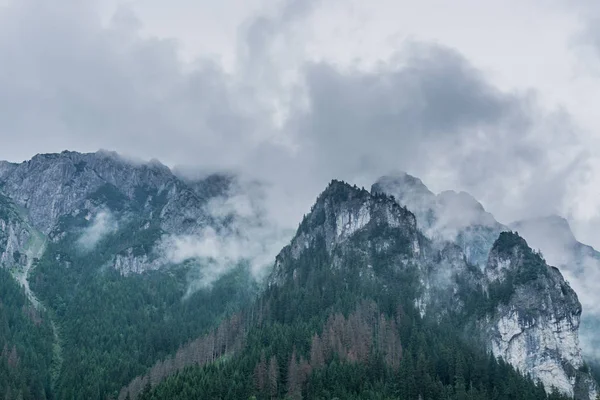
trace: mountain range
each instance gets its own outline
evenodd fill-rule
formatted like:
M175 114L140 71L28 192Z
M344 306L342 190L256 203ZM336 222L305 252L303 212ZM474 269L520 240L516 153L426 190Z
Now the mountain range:
M264 279L256 274L256 266L234 247L222 244L263 222L260 215L248 214L233 207L218 207L243 190L234 175L216 173L192 180L176 174L158 161L143 162L128 160L110 151L87 154L72 152L38 155L20 164L0 162L0 262L5 295L0 295L0 388L5 398L182 398L334 398L563 398L594 400L599 395L594 365L599 319L592 279L600 273L600 252L577 241L565 219L553 216L502 224L468 193L447 191L435 195L419 179L403 173L379 178L368 191L335 179L326 187L269 267Z

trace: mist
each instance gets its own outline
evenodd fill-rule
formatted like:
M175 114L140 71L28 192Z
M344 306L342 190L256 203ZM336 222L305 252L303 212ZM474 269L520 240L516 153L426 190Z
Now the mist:
M285 226L276 223L277 219L270 215L265 202L265 186L255 182L234 181L225 195L214 198L209 201L204 210L211 219L213 224L192 235L169 235L163 238L159 246L160 251L168 262L176 264L192 261L195 270L191 274L186 296L199 289L209 287L222 276L241 264L247 264L254 279L261 281L270 271L276 255L290 240L294 232Z
M105 209L102 209L95 214L91 219L91 224L83 230L83 232L77 241L77 244L85 251L92 251L98 243L106 236L118 230L118 223L110 211Z

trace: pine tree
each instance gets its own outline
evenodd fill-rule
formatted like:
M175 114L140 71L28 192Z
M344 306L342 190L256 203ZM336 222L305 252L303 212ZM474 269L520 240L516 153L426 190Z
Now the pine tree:
M312 339L311 345L310 358L310 365L314 368L320 368L324 366L325 360L323 346L322 342L319 336L315 334Z
M296 350L294 349L289 363L288 370L288 374L287 383L288 387L287 392L287 396L291 399L301 399L301 371L297 359Z
M255 384L256 387L259 392L263 392L265 390L267 382L267 366L265 358L265 354L263 350L260 360L255 368L254 374Z
M279 367L276 356L272 356L269 361L268 376L269 394L272 399L277 398L278 392L279 371Z

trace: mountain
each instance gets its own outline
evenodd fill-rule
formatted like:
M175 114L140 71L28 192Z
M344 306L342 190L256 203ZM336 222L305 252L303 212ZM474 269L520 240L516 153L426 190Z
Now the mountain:
M353 279L374 280L384 287L395 273L401 273L402 279L412 280L411 293L423 316L452 315L464 320L469 334L479 331L487 348L522 371L526 371L549 387L554 386L564 392L582 398L595 398L595 390L590 377L578 371L584 366L579 345L578 331L581 307L576 294L564 280L558 269L548 266L541 257L530 249L524 239L513 233L502 232L493 243L483 272L470 266L461 246L448 242L442 245L421 234L417 227L418 218L376 189L374 196L363 190L355 190L342 183L334 182L317 201L310 215L304 220L291 244L278 256L270 285L297 279L302 274L310 273L292 267L305 249L309 249L322 239L333 269L348 269L351 264L356 271ZM444 219L439 215L444 212L459 212L461 205L473 212L464 224L451 224L460 235L472 228L468 223L487 223L486 227L498 228L499 224L492 220L479 204L465 194L443 194L435 198L432 221L442 221L430 224L437 233L457 220ZM410 179L426 195L418 181ZM403 194L400 199L411 198Z
M175 398L188 399L208 393L221 398L374 398L453 398L563 398L560 392L579 399L595 399L596 385L586 371L578 346L578 327L581 308L576 295L556 268L550 267L516 233L501 233L494 242L484 269L470 264L458 244L429 239L418 228L418 217L387 195L371 192L334 180L318 198L310 213L305 216L291 242L277 256L265 290L248 310L244 311L247 329L243 345L225 361L211 364L200 358L202 367L162 374L163 383L141 393L141 387L152 381L152 373L138 379L120 394L143 399ZM156 370L175 369L176 358L156 365ZM198 348L203 349L213 341L207 337ZM529 374L534 380L522 376L514 367ZM544 383L550 395L533 380Z
M119 225L126 225L137 231L144 231L144 243L134 243L116 253L113 266L125 274L159 268L170 261L157 251L140 253L140 246L158 250L156 245L163 235L191 235L200 233L209 226L219 228L219 223L207 213L205 207L209 200L227 193L232 178L216 175L210 176L201 181L185 182L174 175L168 168L157 161L142 163L129 161L112 152L101 151L96 153L84 154L73 152L37 155L28 161L1 169L0 182L4 195L15 207L25 210L26 219L30 226L53 242L58 241L72 230L78 230L89 243L81 243L83 247L92 246L106 234L116 232ZM3 255L6 260L11 255ZM86 228L90 234L85 235Z
M474 198L464 192L431 193L419 179L404 175L379 179L370 192L335 180L319 195L288 245L279 252L265 281L257 281L250 260L231 256L223 243L258 222L232 207L232 199L243 191L234 175L216 174L193 179L178 175L157 161L139 162L105 151L88 154L69 152L41 155L20 164L0 163L0 258L8 295L0 294L0 324L0 347L0 387L7 398L140 399L177 398L266 398L535 399L594 399L598 391L579 349L579 326L582 308L577 295L556 268L552 267L517 234L495 220Z
M0 374L0 381L25 398L104 398L118 393L119 388L160 358L209 329L218 321L252 297L256 288L248 264L235 260L215 271L210 256L182 250L181 246L206 246L209 235L227 231L237 218L236 212L227 210L216 215L211 210L221 197L226 199L235 184L231 176L213 175L192 181L181 179L156 160L146 163L127 160L115 153L101 152L85 154L72 152L38 155L21 164L0 164L0 265L14 277L28 302L39 314L39 327L52 326L51 330L32 336L39 342L32 344L10 332L0 336L0 348L15 346L17 358L22 358L28 349L51 342L50 384L43 374L35 375L29 385L23 385L17 376ZM44 387L43 394L26 392L22 387Z
M405 173L382 177L371 187L374 193L385 193L394 197L398 203L406 206L417 215L417 219L426 222L419 224L424 233L434 241L452 241L461 247L469 262L483 267L487 262L489 252L499 232L513 230L524 237L532 248L540 250L549 264L557 267L579 295L584 310L581 320L581 337L586 359L592 361L600 359L600 354L597 350L600 346L600 337L596 334L600 328L600 309L597 305L600 301L595 284L600 277L600 253L591 247L577 241L566 219L558 216L550 216L519 221L506 225L499 223L470 195L464 192L456 193L448 190L435 196L420 180Z
M514 222L510 225L512 229L519 231L527 240L533 248L540 249L549 263L558 267L579 295L585 311L582 317L581 335L582 339L582 345L589 359L596 362L600 361L600 337L597 333L600 329L600 295L597 288L597 283L600 279L600 253L592 247L579 242L573 233L567 220L554 214L546 217L542 217Z

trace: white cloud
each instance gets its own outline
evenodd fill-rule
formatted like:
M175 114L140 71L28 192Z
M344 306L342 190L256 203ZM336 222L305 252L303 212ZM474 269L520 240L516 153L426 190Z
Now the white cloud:
M85 228L77 243L86 251L92 250L97 244L97 243L107 235L118 230L118 223L110 211L106 210L101 210L93 217L91 225Z
M292 233L287 227L277 225L275 219L268 217L265 207L263 186L252 183L234 183L228 195L211 199L206 207L206 213L212 217L217 228L209 227L194 235L170 235L163 238L159 248L169 262L180 263L191 260L196 261L201 268L196 272L199 276L192 276L188 293L200 287L210 286L216 280L241 263L248 263L252 274L258 279L263 278L273 264L275 255L286 245Z

